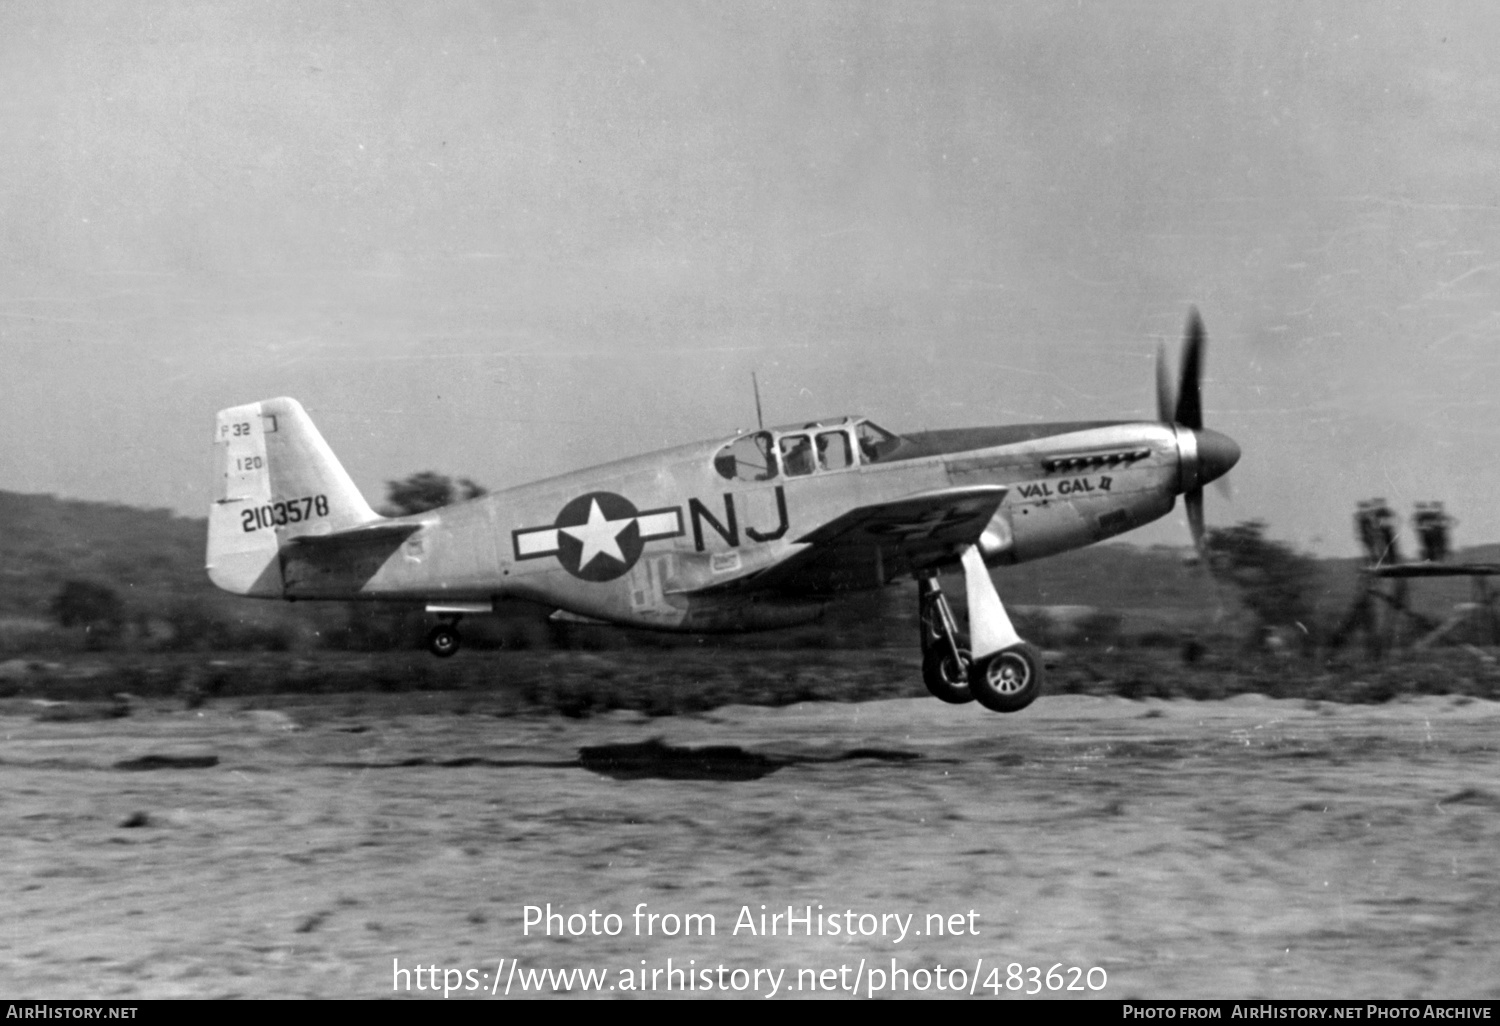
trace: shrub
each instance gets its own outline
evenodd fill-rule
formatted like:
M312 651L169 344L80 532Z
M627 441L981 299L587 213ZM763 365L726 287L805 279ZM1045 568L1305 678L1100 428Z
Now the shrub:
M1236 586L1246 607L1256 620L1255 637L1262 640L1275 627L1292 627L1308 637L1307 625L1313 622L1312 595L1316 577L1316 564L1312 558L1297 552L1288 545L1265 538L1266 523L1253 519L1229 528L1210 530L1205 541L1212 573Z
M91 581L71 580L66 582L52 600L50 611L62 627L69 628L77 626L110 632L117 632L124 621L124 606L118 595L110 587Z

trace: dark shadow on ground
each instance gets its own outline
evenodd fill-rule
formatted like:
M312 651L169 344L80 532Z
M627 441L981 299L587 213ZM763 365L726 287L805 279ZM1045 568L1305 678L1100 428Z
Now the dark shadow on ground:
M217 765L219 761L218 756L177 756L152 754L133 759L119 761L114 764L114 768L129 771L143 771L161 769L190 769L209 768Z
M501 768L535 767L554 768L580 768L619 780L655 779L741 781L760 779L787 765L868 759L890 762L908 762L922 758L918 753L870 748L860 748L829 756L768 755L744 750L738 746L676 747L655 738L642 742L583 747L576 760L498 759L467 757L440 760L421 756L387 762L341 762L328 764L338 768L365 769L420 767L460 768L478 766Z

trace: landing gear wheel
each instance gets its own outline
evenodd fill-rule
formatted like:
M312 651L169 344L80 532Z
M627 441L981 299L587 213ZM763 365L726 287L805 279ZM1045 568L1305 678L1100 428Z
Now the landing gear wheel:
M1043 664L1040 654L1033 646L1023 642L1001 650L975 662L970 670L969 681L973 697L989 710L1005 713L1019 711L1031 703L1041 693Z
M971 656L966 648L959 648L960 664L955 664L953 653L945 643L939 643L928 649L924 655L922 668L924 683L931 694L942 701L951 704L965 704L974 700L974 695L969 683Z
M448 658L457 653L461 645L461 639L456 627L446 624L439 624L428 633L426 641L429 651L434 655L441 658Z

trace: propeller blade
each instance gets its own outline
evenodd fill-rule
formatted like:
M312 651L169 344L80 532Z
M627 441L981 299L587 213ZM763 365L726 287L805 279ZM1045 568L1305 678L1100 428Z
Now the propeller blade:
M1206 555L1204 542L1205 528L1203 490L1199 488L1184 493L1185 505L1194 546L1201 560Z
M1220 496L1227 501L1233 501L1234 495L1230 477L1227 474L1216 479L1213 483Z
M1156 363L1157 411L1159 421L1170 424L1173 419L1176 402L1166 362L1166 354L1165 343L1159 343Z
M1226 475L1240 457L1239 447L1232 440L1217 432L1204 429L1201 389L1201 380L1206 348L1206 333L1198 308L1190 307L1185 333L1178 385L1174 396L1164 345L1158 347L1156 374L1158 419L1165 424L1173 424L1192 433L1197 451L1191 465L1183 467L1184 478L1179 485L1192 485L1183 495L1194 547L1200 562L1205 558L1205 519L1203 485L1206 479L1216 480L1222 495L1232 497Z
M1203 423L1200 383L1205 343L1205 334L1203 324L1197 309L1193 307L1190 312L1184 343L1177 402L1174 418L1175 422L1194 430L1202 429Z

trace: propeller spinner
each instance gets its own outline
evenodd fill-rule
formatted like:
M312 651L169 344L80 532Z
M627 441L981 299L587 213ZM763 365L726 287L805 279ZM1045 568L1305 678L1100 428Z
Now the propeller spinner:
M1179 383L1174 396L1163 347L1159 347L1157 365L1157 403L1159 420L1176 426L1181 470L1179 486L1183 495L1195 548L1202 553L1204 533L1203 485L1225 476L1242 455L1239 446L1226 435L1204 428L1201 395L1201 378L1206 340L1203 324L1197 308L1190 311L1185 334Z

